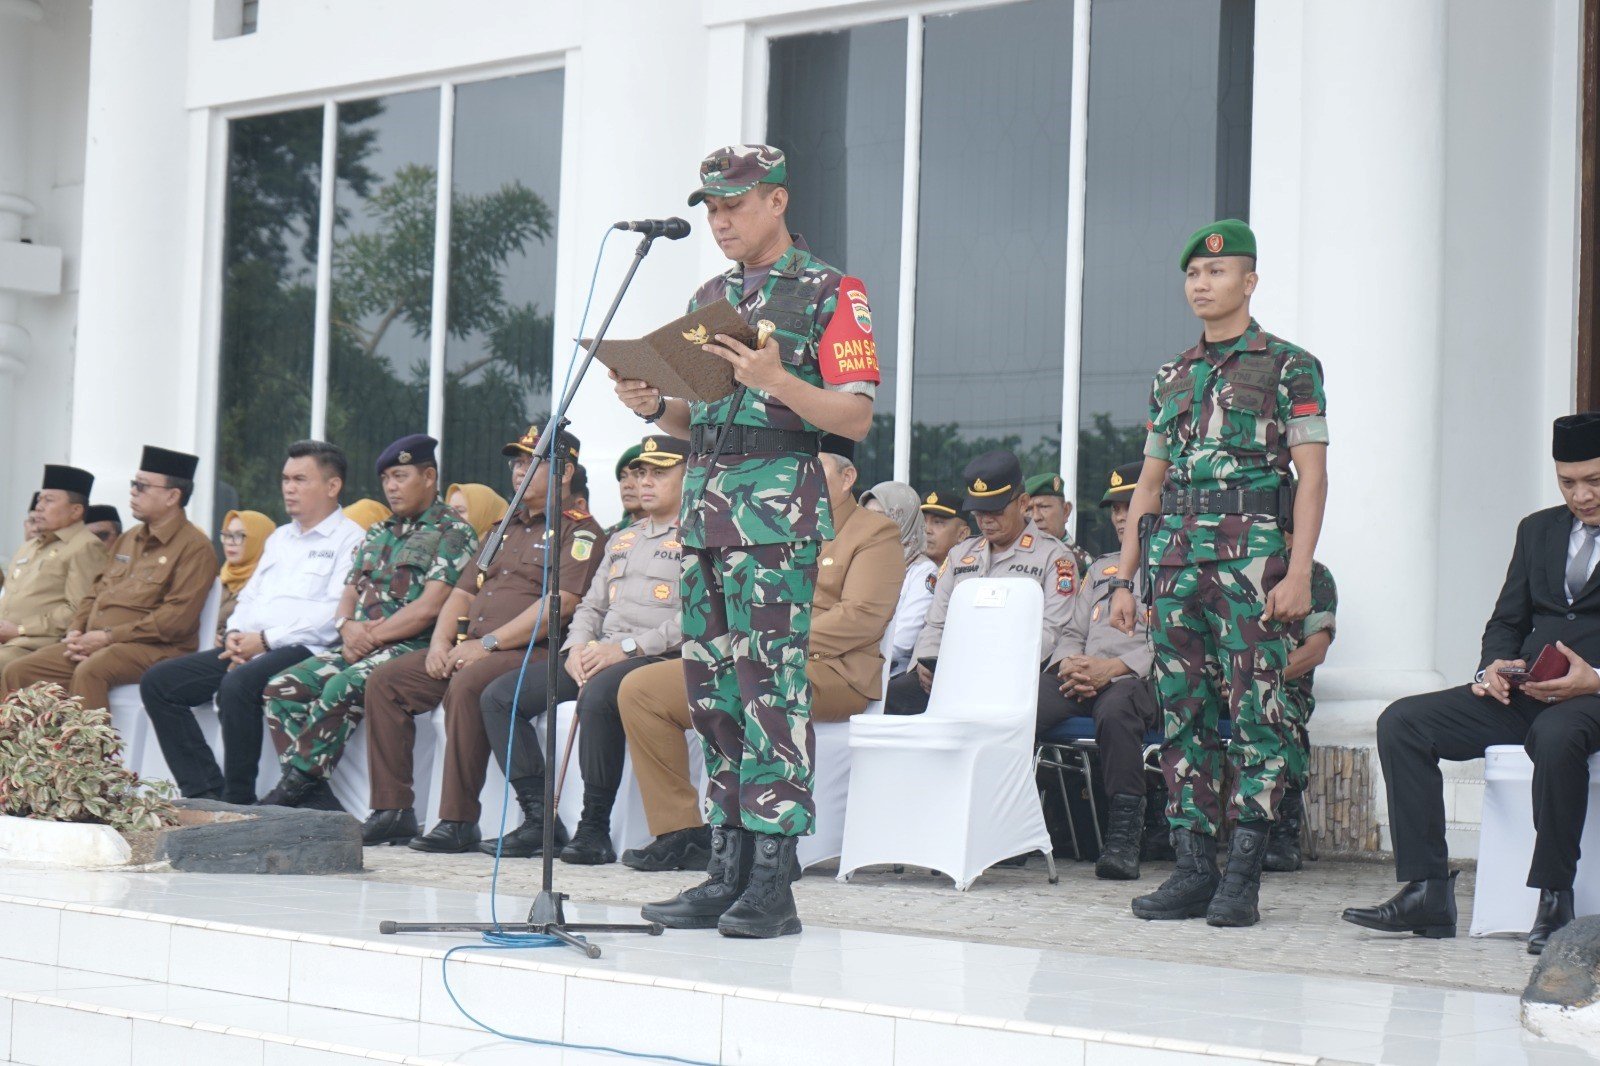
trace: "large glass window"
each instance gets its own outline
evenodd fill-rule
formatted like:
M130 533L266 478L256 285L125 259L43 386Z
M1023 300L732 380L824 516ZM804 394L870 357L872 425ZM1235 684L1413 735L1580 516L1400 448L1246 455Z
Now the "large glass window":
M486 483L505 495L509 475L499 449L535 421L542 425L550 411L556 256L555 224L559 186L563 80L560 72L546 72L464 85L456 92L448 332L446 354L445 464L452 481Z
M563 74L555 70L454 86L452 114L441 116L441 89L429 89L231 121L224 242L215 502L219 511L242 504L280 517L278 476L285 447L322 424L322 435L346 448L351 461L345 500L381 495L373 467L378 452L396 437L443 423L444 478L485 482L503 490L506 476L498 447L549 412ZM438 255L440 136L444 116L453 129L448 261ZM434 322L434 270L447 269L448 322ZM325 129L336 129L335 174L322 174ZM428 383L435 373L445 381L443 404L435 408ZM327 336L325 378L317 380L320 335Z
M796 184L794 218L833 240L826 221L870 195L875 217L841 266L866 261L875 310L885 308L899 273L898 233L914 221L914 291L891 294L913 302L914 334L894 347L897 374L912 366L911 410L892 410L880 391L881 423L911 419L910 454L896 457L921 491L953 485L974 453L1003 446L1018 452L1028 474L1072 468L1078 479L1078 537L1096 549L1110 550L1109 524L1097 505L1111 466L1139 458L1150 378L1161 361L1191 343L1196 327L1183 301L1174 259L1183 237L1214 217L1248 217L1254 0L1026 0L826 32L773 36L769 50L768 138L789 151ZM1084 44L1089 58L1087 108L1082 182L1073 179L1073 57ZM888 140L903 149L904 128L917 129L914 220ZM1083 262L1082 319L1077 337L1066 335L1068 263ZM921 36L921 69L909 70L896 38ZM1075 4L1089 4L1089 37L1076 42ZM1061 411L1075 389L1079 419L1064 436ZM1082 196L1084 232L1068 232L1069 206ZM863 449L882 470L887 430L876 448ZM872 81L856 71L856 57L872 57ZM867 90L904 73L906 88ZM857 133L857 122L885 130L884 139ZM1077 363L1076 381L1063 381L1065 368Z
M790 223L817 256L864 281L873 313L873 330L882 373L871 432L856 452L862 488L893 478L897 319L898 315L906 87L906 25L899 21L862 26L845 31L788 37L774 41L771 47L768 142L783 149L789 157Z
M304 436L310 422L309 400L315 308L315 275L321 175L322 109L316 108L237 120L230 127L225 217L219 372L221 402L218 413L215 509L219 515L247 500L248 506L284 519L278 482L285 444Z

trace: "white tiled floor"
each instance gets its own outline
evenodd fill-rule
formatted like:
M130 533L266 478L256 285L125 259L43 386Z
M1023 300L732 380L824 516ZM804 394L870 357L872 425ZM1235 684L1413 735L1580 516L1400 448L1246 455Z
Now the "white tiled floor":
M928 1062L996 1059L1017 1062L1170 1062L1169 1050L1128 1045L1159 1040L1362 1062L1424 1063L1596 1063L1579 1050L1534 1039L1519 1027L1514 997L1368 981L1328 979L809 927L802 936L766 942L728 941L711 932L599 936L606 955L593 962L562 948L491 955L550 972L524 975L518 1003L495 996L506 975L499 967L451 962L450 977L458 997L491 1025L539 1038L608 1044L617 1018L661 1035L653 1049L696 1058L747 1061L757 1035L787 1028L807 1034L793 1061ZM130 937L125 918L0 902L6 941L0 953L59 959L61 967L0 961L0 988L294 1036L331 1044L482 1063L603 1061L596 1057L505 1044L466 1028L437 982L439 960L419 955L470 941L461 936L379 936L379 920L487 920L488 898L474 893L336 879L53 872L0 867L0 895L171 916L178 921L141 923ZM81 1063L85 1027L131 1043L134 1062L180 1062L228 1044L221 1033L178 1046L153 1022L98 1016L64 1029L54 1007L17 1001L9 1015L18 1061ZM192 922L217 922L355 940L383 950L370 953L288 939L249 938L245 953L238 933L191 927ZM262 1066L339 1063L339 1056L269 1043L260 1049ZM632 920L635 915L596 907L573 907L573 920ZM644 987L654 977L723 987L700 990ZM521 917L527 900L501 898L501 920ZM1043 1035L1043 1027L1072 1027L1080 1039ZM1006 1022L1032 1025L1038 1032L998 1032ZM338 1002L344 1011L319 1009L318 1002ZM952 1027L959 1015L981 1023Z

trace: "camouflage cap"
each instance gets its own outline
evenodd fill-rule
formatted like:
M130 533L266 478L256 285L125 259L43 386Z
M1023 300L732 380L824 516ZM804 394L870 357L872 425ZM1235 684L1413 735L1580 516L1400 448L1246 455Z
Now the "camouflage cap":
M1025 485L1026 492L1033 497L1057 497L1064 498L1064 482L1059 474L1046 473L1037 475L1027 478Z
M695 206L708 196L725 197L742 195L761 183L785 185L787 180L787 158L780 149L767 145L739 144L716 149L702 160L699 170L701 186L688 196L688 205Z
M1114 503L1128 503L1138 482L1142 469L1142 461L1120 465L1112 470L1108 478L1108 486L1104 493L1100 502L1100 507L1107 507Z
M1180 270L1186 270L1191 258L1210 258L1232 256L1245 256L1255 259L1257 255L1256 236L1245 222L1235 219L1226 219L1211 223L1192 234L1185 244L1180 257Z

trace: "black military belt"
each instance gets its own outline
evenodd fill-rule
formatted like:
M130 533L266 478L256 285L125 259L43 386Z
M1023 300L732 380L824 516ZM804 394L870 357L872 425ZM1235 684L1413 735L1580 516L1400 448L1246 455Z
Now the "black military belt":
M1281 496L1279 490L1243 489L1224 489L1220 490L1165 490L1161 496L1161 509L1163 513L1189 515L1253 514L1280 515Z
M815 432L776 430L735 425L726 427L698 424L691 427L690 442L692 453L696 455L730 455L764 453L801 453L813 456L819 453L819 439ZM719 432L722 436L719 450Z

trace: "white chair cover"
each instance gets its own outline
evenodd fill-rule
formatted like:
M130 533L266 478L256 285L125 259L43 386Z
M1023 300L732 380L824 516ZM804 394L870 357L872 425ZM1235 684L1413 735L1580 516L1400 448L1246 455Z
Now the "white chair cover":
M1526 934L1537 913L1539 891L1525 885L1533 851L1534 836L1531 788L1533 766L1523 747L1497 746L1488 748L1485 759L1485 785L1471 929L1472 937L1503 933ZM1579 865L1574 890L1575 913L1579 916L1600 913L1600 753L1589 758L1590 783Z
M114 687L107 696L113 726L123 740L123 764L146 779L171 779L171 774L144 709L138 684ZM198 650L208 650L216 646L215 633L220 603L221 587L220 578L212 587L203 606L199 622ZM207 712L197 715L204 731L210 725L206 740L220 753L220 732L213 706L207 704L198 709Z
M849 724L853 763L839 879L866 865L907 862L945 872L962 891L995 861L1037 850L1044 853L1054 882L1054 865L1034 777L1033 754L1041 639L1042 591L1036 583L1020 579L972 579L959 584L953 594L928 710L920 716L859 715Z

